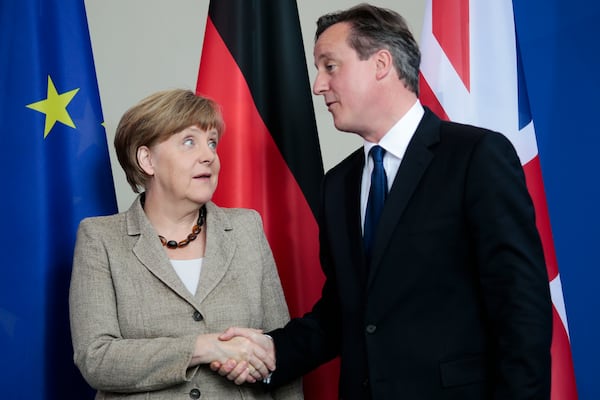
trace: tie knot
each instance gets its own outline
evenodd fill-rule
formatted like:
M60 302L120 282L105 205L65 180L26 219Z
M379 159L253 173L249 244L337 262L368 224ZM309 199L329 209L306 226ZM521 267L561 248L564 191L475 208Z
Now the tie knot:
M372 147L369 153L375 163L381 163L383 160L383 158L385 151L381 146L377 145Z

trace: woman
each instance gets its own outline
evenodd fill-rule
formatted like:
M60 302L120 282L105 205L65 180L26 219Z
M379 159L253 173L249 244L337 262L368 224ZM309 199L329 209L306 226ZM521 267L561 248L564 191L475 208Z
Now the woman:
M219 342L218 333L233 325L269 330L283 325L289 318L275 264L258 214L253 210L220 208L210 201L217 185L220 163L216 149L223 130L222 116L216 103L185 90L168 90L151 95L125 113L116 129L115 146L118 159L133 190L141 193L126 212L111 216L83 219L78 231L70 291L70 313L75 362L88 383L98 390L97 399L129 398L158 399L302 399L300 382L268 394L260 384L237 386L210 370L208 364L213 361L238 360L248 365L246 374L252 382L262 379L275 365L261 349L244 338Z

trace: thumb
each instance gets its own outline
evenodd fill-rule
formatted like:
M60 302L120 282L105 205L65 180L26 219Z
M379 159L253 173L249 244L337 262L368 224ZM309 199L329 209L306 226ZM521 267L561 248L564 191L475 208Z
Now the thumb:
M222 333L218 336L218 339L222 341L226 341L231 339L236 336L236 332L235 328L231 327L227 329Z

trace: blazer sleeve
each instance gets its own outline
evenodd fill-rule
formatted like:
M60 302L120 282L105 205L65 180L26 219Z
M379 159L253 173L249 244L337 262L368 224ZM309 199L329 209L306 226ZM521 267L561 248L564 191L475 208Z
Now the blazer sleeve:
M136 392L156 390L190 380L195 373L198 367L188 368L189 361L192 357L196 335L177 337L162 337L142 339L124 339L120 331L117 309L116 298L108 255L111 250L102 239L106 233L106 220L95 218L83 220L79 227L76 241L69 297L71 329L74 352L74 360L88 383L98 390L117 392ZM111 232L117 231L116 227L110 224Z
M508 140L500 134L490 133L483 135L473 151L465 189L466 211L475 247L479 277L485 304L487 324L492 341L494 359L493 374L495 399L512 399L549 398L550 382L550 352L552 325L552 310L547 274L541 242L536 226L534 208L528 192L522 167L514 149Z
M274 338L277 362L277 368L272 377L271 386L277 386L297 377L304 375L324 363L331 360L340 353L341 309L337 292L337 280L326 241L328 236L322 214L319 218L320 262L326 279L322 291L320 299L316 302L311 311L299 318L294 318L284 327L269 333ZM321 186L325 187L328 178L327 174ZM320 210L325 209L322 204Z

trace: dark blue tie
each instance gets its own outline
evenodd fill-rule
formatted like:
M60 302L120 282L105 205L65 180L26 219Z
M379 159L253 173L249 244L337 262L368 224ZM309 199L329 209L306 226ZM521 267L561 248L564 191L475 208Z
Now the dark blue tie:
M387 194L387 179L383 163L383 158L385 151L382 147L377 145L371 148L369 154L373 160L374 164L373 170L371 176L371 183L366 210L363 239L367 260L370 260L372 245L376 230Z

